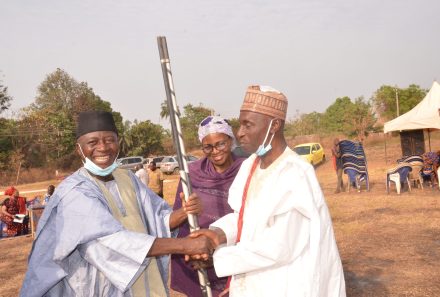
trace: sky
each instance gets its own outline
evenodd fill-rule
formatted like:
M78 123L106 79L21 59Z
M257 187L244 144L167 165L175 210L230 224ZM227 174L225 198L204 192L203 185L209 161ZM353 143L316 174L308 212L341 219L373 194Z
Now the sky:
M13 98L11 110L16 111L34 102L39 84L59 67L78 81L85 81L102 99L110 102L114 111L120 112L125 120L148 120L165 126L168 120L160 119L160 105L166 98L157 44L157 36L166 36L169 51L177 102L180 107L190 103L211 108L218 114L226 118L237 117L247 86L253 84L269 85L285 94L289 101L287 117L292 120L299 113L322 112L339 97L348 96L353 99L362 96L368 100L381 85L390 85L405 88L414 83L428 90L434 80L440 79L440 17L440 0L371 0L367 1L353 0L265 0L221 0L145 0L141 1L91 0L62 1L54 0L24 1L0 0L0 78Z

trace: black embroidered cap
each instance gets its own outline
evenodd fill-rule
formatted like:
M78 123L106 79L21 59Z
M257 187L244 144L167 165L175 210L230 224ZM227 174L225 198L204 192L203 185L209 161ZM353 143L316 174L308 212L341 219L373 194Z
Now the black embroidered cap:
M102 111L88 111L79 113L78 120L77 119L76 137L77 139L83 135L91 132L100 131L110 131L114 132L118 134L116 126L114 120L113 116L110 112Z

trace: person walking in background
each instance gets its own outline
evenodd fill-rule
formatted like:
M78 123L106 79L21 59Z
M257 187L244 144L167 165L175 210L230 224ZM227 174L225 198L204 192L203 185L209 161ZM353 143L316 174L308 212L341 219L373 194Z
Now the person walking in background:
M49 201L54 192L55 188L54 185L49 185L47 191L46 195L44 196L43 205L47 205L47 204Z
M199 125L198 134L202 147L204 158L189 164L189 174L191 182L192 190L197 193L203 205L203 213L198 217L198 221L201 228L208 228L210 224L225 215L232 212L231 207L227 204L229 188L233 181L244 159L237 156L231 152L235 147L235 137L233 133L232 128L226 120L217 116L207 116ZM190 264L185 262L183 256L177 255L172 255L171 268L171 288L188 296L195 297L202 296L198 279L197 273L191 268ZM213 268L207 270L210 282L213 296L218 296L224 289L227 279L226 277L220 278L217 277ZM179 183L176 194L174 205L175 210L182 207L182 182ZM190 232L188 223L186 220L179 228L179 232L178 237L184 237L188 236Z
M288 147L283 133L287 109L287 98L280 92L270 87L260 86L250 86L247 90L239 115L240 128L236 134L243 150L254 154L244 161L230 188L228 200L229 204L234 211L211 224L210 229L201 229L190 234L191 237L208 236L218 245L213 257L216 274L220 277L231 276L230 297L244 296L261 297L273 296L278 297L300 296L305 297L342 297L346 296L343 269L335 239L330 214L313 167Z
M141 181L145 186L148 186L149 180L149 176L147 172L141 164L137 165L135 169L136 170L135 174Z
M183 208L173 211L168 204L140 182L131 171L119 169L116 160L119 150L117 129L111 112L90 111L79 114L76 135L77 152L84 166L64 180L57 188L45 209L39 222L20 296L25 297L58 296L68 297L79 296L113 297L132 296L168 296L169 253L191 254L202 253L205 257L213 251L213 244L206 238L195 240L191 238L173 238L176 234L175 228L185 220L188 214L198 214L202 211L200 201L194 194L189 197Z
M343 188L343 181L342 177L343 171L343 165L342 156L339 144L339 139L335 138L333 142L332 153L332 160L334 168L337 174L337 186L335 192L336 193L340 193Z
M153 160L149 165L149 169L150 169L148 173L149 178L148 187L159 196L163 198L163 181L164 179L162 171L156 167L156 164Z

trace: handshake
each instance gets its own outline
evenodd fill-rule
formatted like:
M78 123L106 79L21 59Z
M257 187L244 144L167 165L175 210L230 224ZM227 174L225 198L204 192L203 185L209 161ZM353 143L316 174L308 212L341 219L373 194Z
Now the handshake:
M187 242L184 247L185 261L190 262L194 269L206 268L212 266L212 255L216 248L220 245L226 242L226 237L224 232L220 229L201 229L193 232L185 238Z

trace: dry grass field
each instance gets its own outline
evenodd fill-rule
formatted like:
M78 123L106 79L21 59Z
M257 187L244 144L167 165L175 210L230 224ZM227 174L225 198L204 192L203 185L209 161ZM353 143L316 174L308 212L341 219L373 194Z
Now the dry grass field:
M394 189L387 195L385 188L385 169L393 166L390 161L386 164L384 158L384 146L380 143L372 143L366 146L371 189L368 193L363 188L360 194L355 191L333 194L337 178L329 161L319 166L316 171L327 201L333 220L336 237L344 268L348 296L440 296L440 192L438 188L417 189L397 195ZM17 296L26 268L26 259L31 247L31 237L16 238L0 240L0 297ZM165 198L171 205L177 184L177 176L167 176ZM395 160L400 156L398 143L388 144L388 160ZM440 141L432 142L432 147L440 147ZM21 186L19 190L24 190L28 186ZM173 296L183 296L173 292Z

